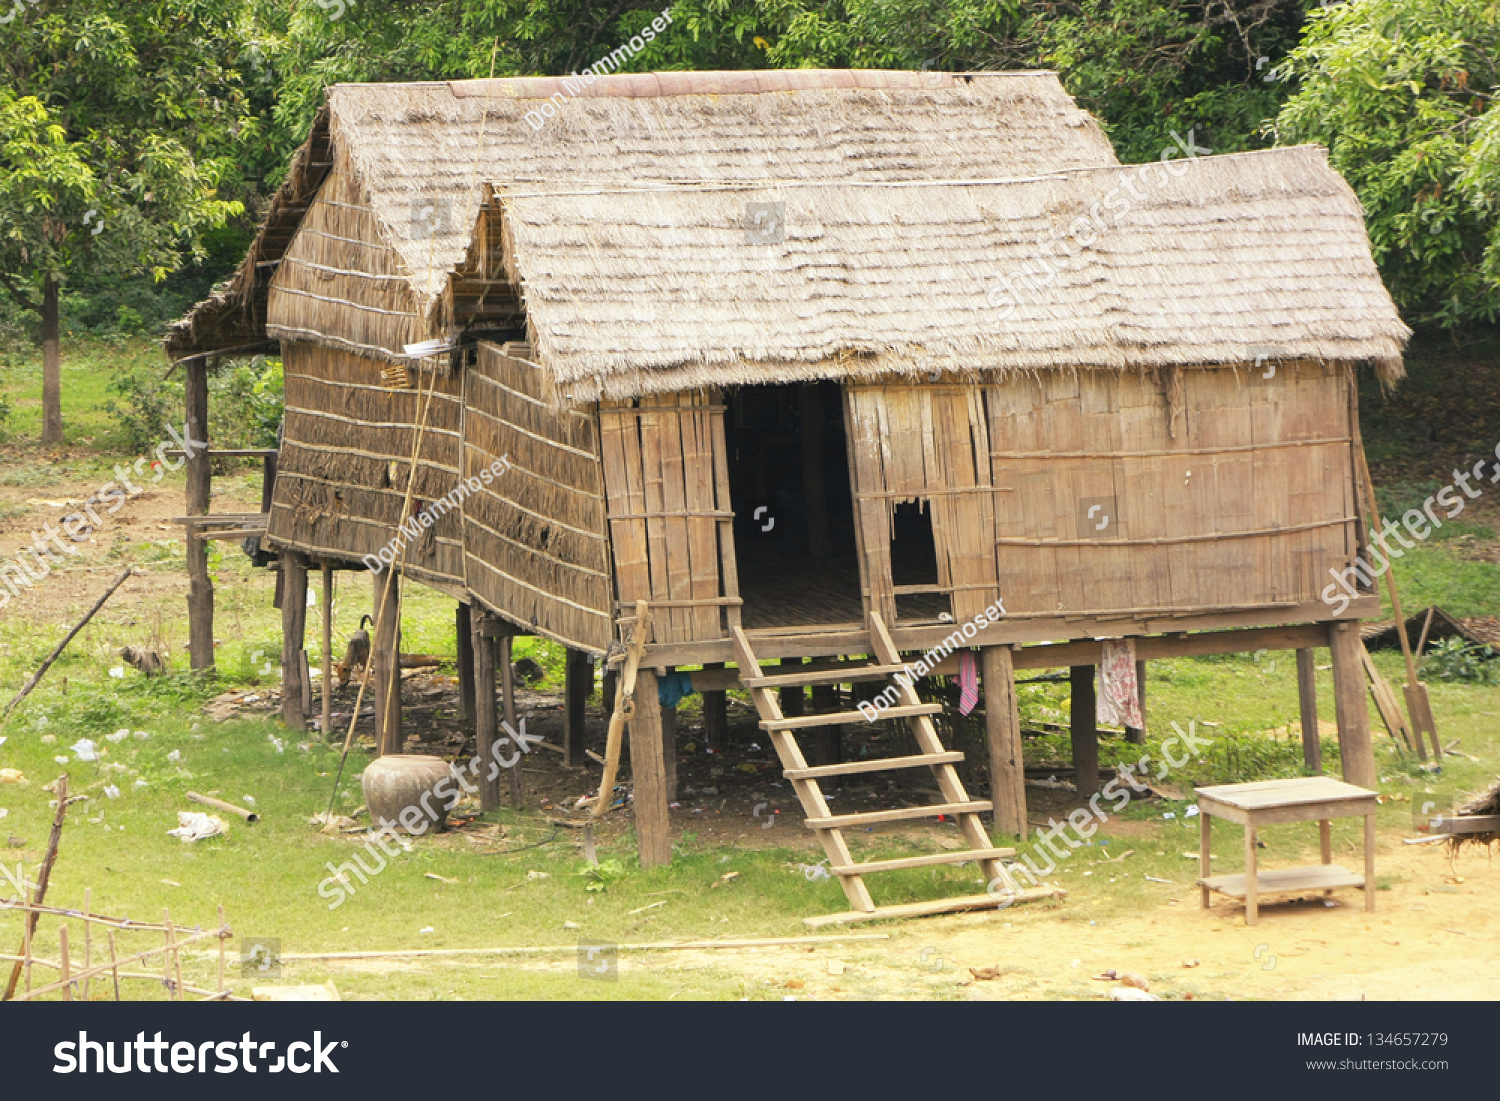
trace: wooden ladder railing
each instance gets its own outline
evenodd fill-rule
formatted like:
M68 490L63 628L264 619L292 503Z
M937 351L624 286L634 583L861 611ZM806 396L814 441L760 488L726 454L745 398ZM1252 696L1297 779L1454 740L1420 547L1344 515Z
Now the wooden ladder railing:
M871 613L871 652L876 656L873 664L842 664L838 669L770 675L763 673L748 637L740 627L732 629L742 685L750 692L762 722L804 810L808 827L815 830L850 904L851 912L806 920L811 925L946 912L999 905L997 898L988 894L877 908L863 879L866 874L926 866L975 862L983 869L986 883L1000 882L1008 887L1005 897L1016 900L1055 895L1055 890L1019 891L1001 861L1016 850L994 846L978 815L991 809L991 802L969 799L954 765L963 760L963 753L944 750L929 716L942 711L941 705L922 703L910 681L893 677L906 668L879 614ZM796 732L822 726L864 723L867 717L858 711L785 718L780 708L776 689L838 684L887 679L898 688L898 703L881 713L876 721L909 719L920 751L913 755L809 767L796 740ZM831 777L918 767L930 767L941 794L941 802L921 806L833 815L818 782ZM843 835L843 828L951 814L957 821L968 847L934 854L874 861L856 861Z

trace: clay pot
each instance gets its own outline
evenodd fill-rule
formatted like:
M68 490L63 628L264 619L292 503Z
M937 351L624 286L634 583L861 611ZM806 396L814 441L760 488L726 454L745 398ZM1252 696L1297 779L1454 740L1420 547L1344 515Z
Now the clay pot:
M421 834L443 830L449 812L458 800L461 790L456 782L450 782L443 792L451 788L451 794L436 793L426 800L426 806L437 815L436 821L422 805L423 796L434 789L439 782L450 775L450 765L440 758L422 755L384 755L369 764L362 775L361 782L366 804L373 824L378 827L388 823L396 828L405 829L401 822L402 812L414 806L424 826L410 832Z

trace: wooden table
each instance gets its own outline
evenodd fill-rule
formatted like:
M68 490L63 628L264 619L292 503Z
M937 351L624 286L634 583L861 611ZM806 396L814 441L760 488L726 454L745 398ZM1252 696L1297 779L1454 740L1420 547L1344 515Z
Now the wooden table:
M1244 901L1246 925L1257 924L1260 895L1323 890L1326 894L1339 887L1363 887L1366 911L1374 911L1374 816L1378 805L1376 792L1327 777L1310 777L1195 788L1200 812L1200 869L1201 907L1208 909L1212 890ZM1257 873L1257 829L1263 825L1315 820L1319 822L1322 864ZM1211 876L1211 819L1214 815L1245 826L1246 871L1242 874ZM1364 815L1364 875L1358 875L1332 862L1330 818Z

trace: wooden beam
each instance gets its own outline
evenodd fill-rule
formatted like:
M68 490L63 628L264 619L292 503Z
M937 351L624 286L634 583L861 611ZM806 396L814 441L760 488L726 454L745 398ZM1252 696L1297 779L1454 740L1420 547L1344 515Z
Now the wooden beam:
M325 560L321 562L322 610L322 629L320 693L321 713L320 734L323 741L328 741L331 736L333 688L331 679L334 665L332 631L334 570L331 561Z
M641 866L646 868L668 865L671 860L671 838L663 746L661 714L657 678L651 668L643 667L638 671L635 687L635 708L630 724L630 754L636 828Z
M1060 639L1078 640L1067 644L1097 650L1096 637L1137 636L1137 658L1146 660L1203 653L1222 653L1326 645L1320 627L1309 626L1328 622L1329 607L1319 601L1292 606L1175 616L1153 614L1146 617L1002 619L977 640L980 645L1054 643ZM853 623L794 629L763 629L747 632L760 660L787 657L831 657L868 651L868 629ZM732 641L726 639L702 642L654 644L644 659L653 666L700 664L735 660ZM937 648L955 630L951 624L932 627L894 628L891 633L897 648L906 654ZM1054 649L1041 645L1026 646L1015 655L1015 669L1057 668L1079 663ZM1353 600L1338 621L1349 622L1379 616L1379 597L1365 596ZM1310 630L1318 640L1310 643L1276 632ZM1243 627L1269 632L1260 639ZM1201 640L1220 635L1221 640L1208 645ZM1232 633L1241 636L1228 643L1224 638ZM1186 644L1180 654L1174 648L1178 642Z
M1000 646L982 648L980 653L989 757L990 791L995 829L1003 834L1025 838L1028 832L1028 824L1020 723L1011 648Z
M304 649L307 600L307 567L304 559L296 552L284 551L280 557L283 640L281 659L282 667L282 691L281 714L289 729L301 731L307 730L307 715L303 707L303 669L302 658Z
M1305 767L1312 773L1322 773L1322 764L1316 689L1316 669L1313 648L1299 648L1296 652L1300 716Z
M1327 625L1327 637L1332 659L1337 724L1342 763L1342 774L1345 782L1369 789L1376 789L1378 779L1374 762L1364 674L1360 653L1362 648L1356 623L1336 622Z
M191 669L197 671L213 669L215 664L213 632L214 608L214 589L208 567L206 542L190 527L185 534L188 581L189 643ZM185 432L188 441L208 441L208 384L206 360L196 360L185 366L186 421ZM211 469L209 456L201 449L194 449L196 453L187 458L186 511L192 516L208 514L211 488Z
M1070 726L1077 793L1082 798L1100 791L1098 763L1099 751L1099 738L1096 715L1095 668L1092 664L1070 666L1071 703ZM1094 644L1094 655L1098 655L1098 645Z
M804 925L812 928L874 920L884 920L917 917L946 913L999 908L1001 901L1021 902L1066 896L1066 891L1059 888L1039 888L1022 889L1013 895L1005 895L1003 899L988 894L880 907L868 912L849 911L804 919Z
M482 622L486 616L481 612L471 612L470 632L473 661L473 682L475 690L475 714L476 755L481 762L480 776L481 812L487 812L499 806L499 776L489 779L495 742L498 738L499 725L496 695L495 641L483 633Z

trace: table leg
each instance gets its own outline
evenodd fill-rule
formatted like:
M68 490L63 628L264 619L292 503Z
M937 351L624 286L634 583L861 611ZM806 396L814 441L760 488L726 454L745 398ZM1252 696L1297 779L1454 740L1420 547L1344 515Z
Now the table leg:
M1252 823L1245 827L1246 858L1245 863L1245 919L1247 927L1258 923L1257 843L1257 830Z
M1375 871L1374 856L1375 834L1375 820L1374 813L1364 815L1364 841L1365 911L1375 912Z
M1331 825L1328 819L1319 820L1321 859L1322 864L1326 866L1332 864L1331 841ZM1325 890L1325 896L1332 896L1332 890Z
M1211 873L1211 816L1206 812L1200 810L1200 878L1207 879ZM1204 885L1201 889L1201 908L1210 909L1210 889Z

